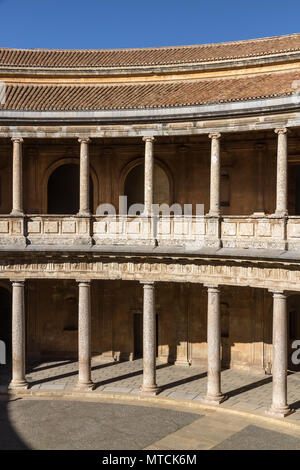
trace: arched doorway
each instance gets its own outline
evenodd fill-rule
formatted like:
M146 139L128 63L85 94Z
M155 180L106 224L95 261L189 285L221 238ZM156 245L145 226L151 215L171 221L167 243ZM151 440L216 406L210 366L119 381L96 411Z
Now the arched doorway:
M47 199L48 201L47 214L77 214L79 210L79 164L73 163L61 164L57 169L55 169L49 178L47 192L48 196ZM93 212L93 182L90 176L90 208Z
M128 173L125 179L124 186L124 193L127 197L127 202L128 208L134 204L144 204L144 163L137 163ZM158 164L154 164L154 181L153 186L154 193L153 198L155 204L171 204L171 194L169 177L164 169Z
M12 344L12 329L11 306L11 295L8 289L0 286L0 340L4 343L5 347L5 360L6 364L0 364L0 379L3 373L6 375L11 366ZM4 352L1 348L1 354Z

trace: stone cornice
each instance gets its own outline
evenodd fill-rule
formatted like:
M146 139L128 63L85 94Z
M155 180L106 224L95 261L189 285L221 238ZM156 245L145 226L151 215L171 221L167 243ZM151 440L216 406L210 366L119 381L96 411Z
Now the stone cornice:
M92 138L135 137L142 137L147 134L155 137L162 136L175 136L200 135L212 133L226 133L267 130L283 127L291 128L300 126L300 96L289 96L289 97L214 105L193 107L167 108L152 110L103 112L44 112L0 111L0 137L47 138L73 138L88 137ZM278 113L272 113L277 109ZM180 122L176 122L181 118Z

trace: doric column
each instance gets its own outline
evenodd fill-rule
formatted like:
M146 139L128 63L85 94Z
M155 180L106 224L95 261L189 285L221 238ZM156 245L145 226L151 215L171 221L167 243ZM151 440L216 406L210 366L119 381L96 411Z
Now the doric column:
M88 216L91 212L91 208L89 207L90 199L89 174L89 149L88 147L90 140L89 138L79 138L78 141L80 144L80 200L79 215Z
M264 170L263 172L264 164L264 153L267 147L262 143L257 143L255 148L257 155L257 169L256 192L256 201L255 206L254 215L261 216L265 215L264 192Z
M214 216L220 216L220 141L221 133L212 133L208 135L211 140L211 160L210 183L210 206L209 215Z
M28 384L25 378L25 316L24 293L24 288L25 280L12 280L12 353L12 380L10 384L10 388L27 388Z
M287 197L288 166L287 143L287 128L279 128L274 130L278 135L277 158L277 173L276 196L276 215L283 216L288 214Z
M12 208L11 215L23 215L23 194L22 171L22 147L23 139L19 137L18 138L12 137L13 147L13 154L12 177Z
M151 215L152 211L153 197L153 191L154 171L153 148L154 136L146 136L142 138L145 143L145 155L144 178L144 211L145 215Z
M291 410L287 404L287 296L281 291L273 291L273 369L272 367L273 375L273 386L272 403L271 407L268 411L268 414L277 415L275 416L283 417L291 413Z
M142 282L143 286L143 384L141 390L143 392L155 394L159 393L159 389L156 384L156 323L155 300L155 290L153 282Z
M91 309L90 286L91 282L88 280L78 281L79 288L78 313L78 352L79 374L77 387L81 389L92 389L94 385L91 379Z
M225 400L225 396L221 393L221 359L220 355L221 341L220 310L220 290L217 288L212 286L208 286L208 303L207 326L207 352L208 362L207 385L207 393L203 401L214 404L218 404Z

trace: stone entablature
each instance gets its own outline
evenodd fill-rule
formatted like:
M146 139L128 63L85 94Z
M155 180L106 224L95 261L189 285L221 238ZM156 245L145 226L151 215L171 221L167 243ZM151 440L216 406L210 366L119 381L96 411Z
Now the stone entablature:
M277 290L279 285L281 291L300 292L300 265L290 263L252 260L231 259L225 258L218 260L206 257L185 260L177 257L144 257L136 255L128 260L128 256L104 255L75 255L71 253L62 255L36 255L32 253L30 257L4 257L0 263L0 279L52 279L117 280L145 282L189 282L215 286L219 285L251 287L273 290Z
M152 245L156 246L186 248L189 252L206 247L244 249L265 249L294 251L300 249L300 217L296 216L283 217L269 216L222 216L218 217L204 216L145 217L139 216L93 216L89 217L56 215L28 215L21 217L0 215L0 245L8 250L14 245L25 246L29 244L35 246L65 248L72 246L79 249L85 246L128 246L129 253L132 246Z

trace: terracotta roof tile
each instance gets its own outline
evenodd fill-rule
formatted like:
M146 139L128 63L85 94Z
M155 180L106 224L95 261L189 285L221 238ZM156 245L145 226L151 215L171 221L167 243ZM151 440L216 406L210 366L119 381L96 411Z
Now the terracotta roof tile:
M141 66L198 63L212 61L269 55L296 51L300 51L300 33L291 35L224 43L189 46L184 46L138 49L96 50L76 50L8 49L4 48L0 49L0 66L33 67L64 68L81 67L85 68L100 67L128 67Z
M55 84L7 84L5 104L0 105L0 109L15 110L98 110L154 108L226 102L276 96L285 96L295 92L295 81L300 84L300 70L291 72L283 72L258 74L236 78L220 78L192 80L181 80L170 82L100 85L91 85L81 84L75 85Z

